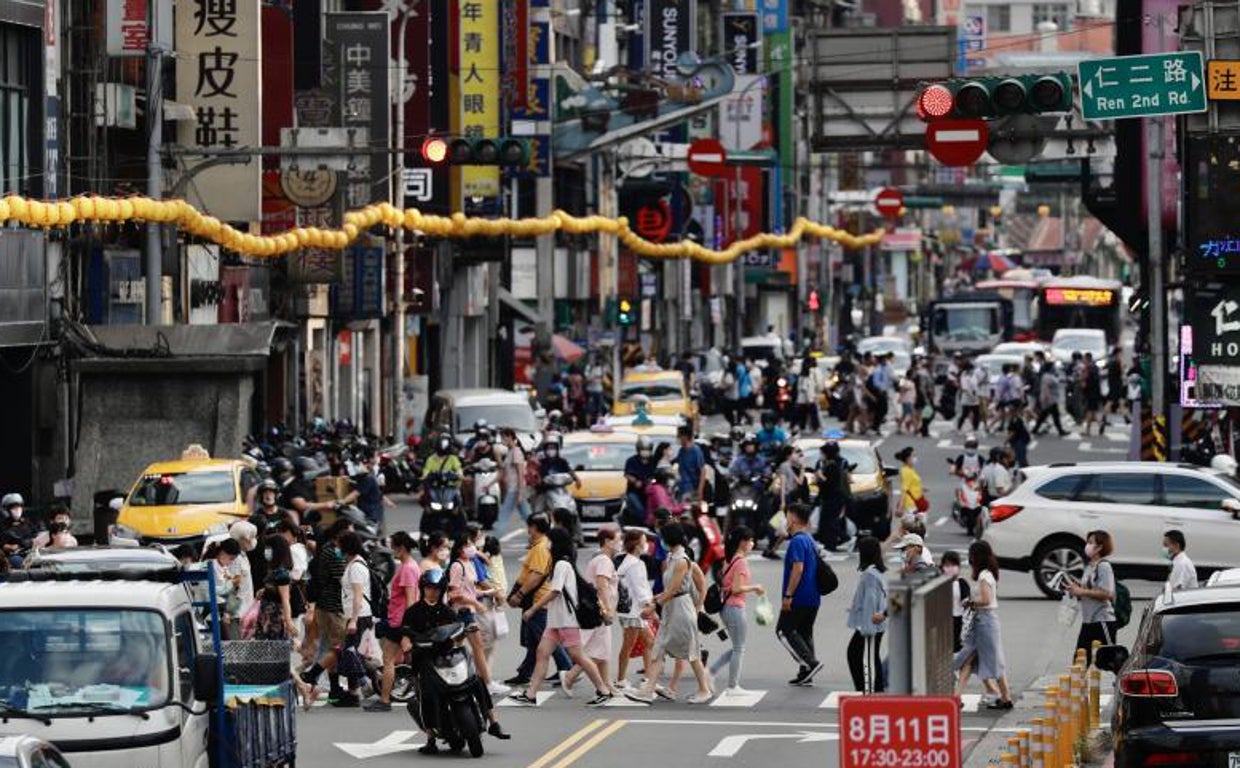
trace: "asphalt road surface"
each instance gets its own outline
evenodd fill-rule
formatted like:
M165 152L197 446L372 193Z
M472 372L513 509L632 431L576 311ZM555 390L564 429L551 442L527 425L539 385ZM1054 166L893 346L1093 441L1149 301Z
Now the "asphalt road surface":
M763 765L838 766L838 700L852 690L844 650L851 634L845 626L846 611L857 581L856 557L840 554L836 568L842 582L838 591L826 599L814 630L818 655L827 664L810 689L788 685L796 666L775 637L773 628L751 625L742 678L743 687L754 692L750 697L695 706L684 702L641 705L625 700L601 709L587 708L583 703L590 685L581 681L572 700L557 688L541 694L538 708L502 707L501 721L514 738L503 742L486 737L484 761L514 768L638 768L642 766L740 768ZM413 722L401 707L382 715L318 706L298 718L299 762L309 768L363 765L368 768L404 765L411 761L469 759L450 756L424 757L413 751L423 743ZM1057 621L1057 603L1042 598L1029 575L1005 571L999 583L1001 623L1010 683L1015 695L1028 690L1040 676L1061 672L1071 660L1077 627L1062 627ZM887 460L904 445L914 445L931 503L927 544L936 557L945 550L967 550L968 538L949 516L953 486L945 460L961 451L963 437L944 424L929 438L890 435L877 441L880 454ZM1128 445L1127 431L1117 429L1101 438L1040 437L1029 453L1032 463L1124 459ZM980 702L980 682L965 699L962 720L965 754L999 719ZM522 653L514 636L502 641L493 667L499 679L512 675ZM756 557L751 562L755 578L777 595L782 565ZM389 529L416 529L417 507L405 500L389 516ZM513 531L505 540L505 555L510 578L525 544L524 531ZM1154 583L1132 582L1134 599L1153 597L1158 588ZM683 697L695 690L689 674L679 687ZM726 646L712 637L706 644L714 655ZM1135 625L1120 633L1122 642L1130 641ZM982 451L998 439L982 434ZM1155 531L1149 546L1158 546Z

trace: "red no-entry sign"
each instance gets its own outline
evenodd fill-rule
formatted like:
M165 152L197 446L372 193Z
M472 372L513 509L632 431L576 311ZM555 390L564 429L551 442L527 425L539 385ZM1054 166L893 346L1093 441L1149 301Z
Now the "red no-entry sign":
M904 206L904 202L902 194L899 190L892 188L884 188L877 195L875 199L874 204L879 213L886 218L894 220L898 218Z
M965 166L976 162L986 150L989 142L989 132L987 124L984 120L949 120L930 123L927 128L925 136L927 149L941 164L948 166Z
M727 157L726 151L721 142L715 139L699 139L690 144L687 155L687 163L690 171L695 174L708 177L723 177L728 174Z

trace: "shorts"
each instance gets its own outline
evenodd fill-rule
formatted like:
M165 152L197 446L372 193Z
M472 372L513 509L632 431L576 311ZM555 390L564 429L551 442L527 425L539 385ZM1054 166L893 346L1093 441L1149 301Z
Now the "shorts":
M576 627L561 627L557 628L547 627L544 632L543 637L552 639L560 645L566 648L578 647L582 645L582 641L581 630Z
M912 418L914 410L912 403L902 403L902 413L905 418Z
M480 626L473 610L468 608L462 608L457 610L457 615L459 619L464 626L466 632L475 632L480 630Z
M399 626L395 627L386 622L377 622L374 626L374 630L376 638L398 644L404 636Z
M583 650L589 659L605 661L611 659L613 654L612 647L612 635L611 626L605 624L593 629L581 631Z
M619 619L620 626L625 629L639 629L646 626L646 620L640 617L631 617L620 616Z
M315 612L315 620L319 633L319 649L321 654L331 651L343 645L346 636L347 622L343 614L332 613L316 607Z

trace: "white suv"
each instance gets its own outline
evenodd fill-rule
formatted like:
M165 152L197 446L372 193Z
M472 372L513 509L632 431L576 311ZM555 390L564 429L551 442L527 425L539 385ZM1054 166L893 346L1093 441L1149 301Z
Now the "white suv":
M1100 529L1110 532L1115 548L1109 559L1121 577L1164 579L1169 565L1160 556L1161 535L1168 529L1179 529L1186 535L1190 557L1203 574L1240 563L1240 485L1228 476L1192 465L1131 462L1093 462L1030 467L1019 472L1016 490L990 504L984 537L992 546L1002 568L1031 572L1037 585L1048 597L1059 597L1065 576L1080 580L1084 569L1084 543L1087 532Z

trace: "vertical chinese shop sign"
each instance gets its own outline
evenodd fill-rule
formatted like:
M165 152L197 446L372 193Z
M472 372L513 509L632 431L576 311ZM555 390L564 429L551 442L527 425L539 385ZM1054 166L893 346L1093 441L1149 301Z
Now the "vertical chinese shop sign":
M391 37L388 14L383 12L328 13L326 36L334 44L338 76L341 123L345 128L365 129L370 153L356 155L345 176L344 199L346 208L355 209L377 202L391 199L391 153L386 151L390 146L391 101L390 78L390 49Z
M460 134L470 138L497 137L500 132L502 73L500 69L500 4L494 0L458 0L458 79ZM494 198L500 195L500 175L498 167L464 166L462 170L461 191L464 198Z
M261 146L261 36L259 0L231 0L224 2L193 0L178 8L176 27L177 68L177 101L193 107L197 120L178 123L178 144L207 151L236 150ZM251 221L261 219L261 162L211 167L196 174L186 191L188 201L224 221ZM206 158L188 158L187 173L194 174L194 165Z

